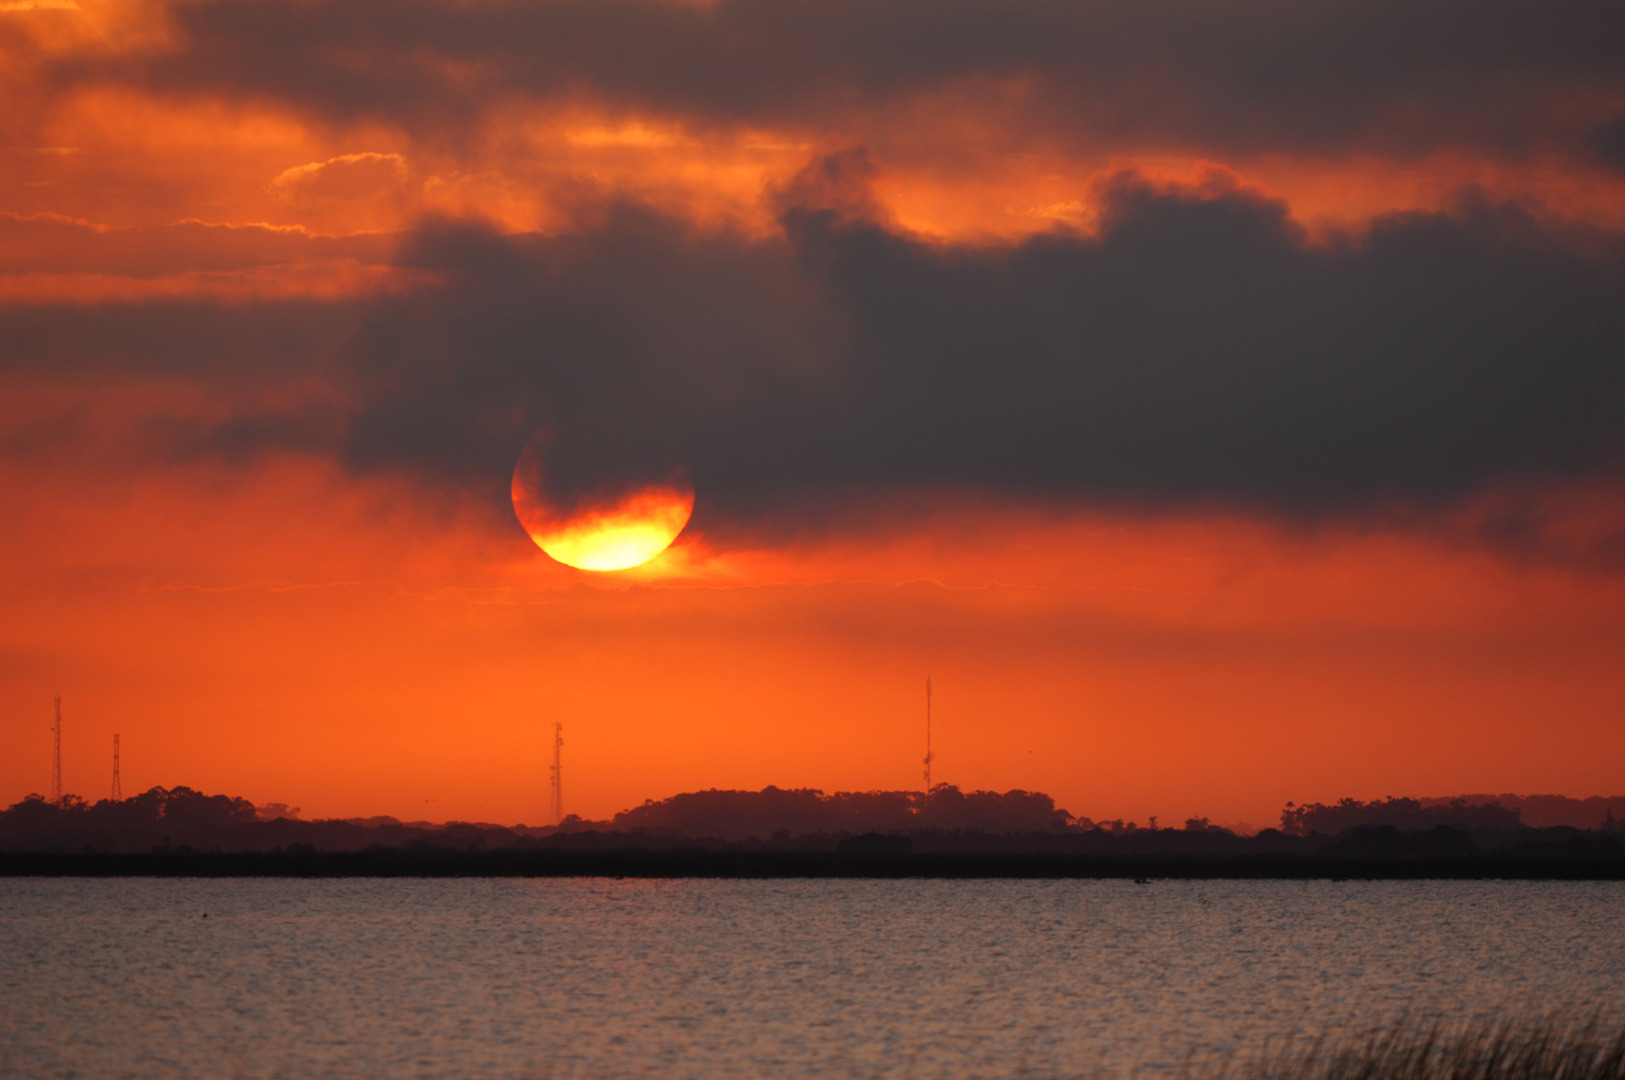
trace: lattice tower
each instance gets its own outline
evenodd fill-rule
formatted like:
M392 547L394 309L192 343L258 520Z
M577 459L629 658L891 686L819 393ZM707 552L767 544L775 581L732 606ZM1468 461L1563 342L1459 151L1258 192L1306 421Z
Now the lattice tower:
M932 765L934 758L931 746L931 708L932 688L931 679L928 674L926 685L926 753L924 759L924 778L925 790L928 795L932 789Z
M561 723L554 722L553 759L550 769L551 778L550 785L550 803L549 814L552 825L560 825L563 820L561 751L563 743Z
M61 747L62 716L61 711L61 698L59 693L55 698L55 719L53 727L54 742L51 799L53 804L60 805L63 798Z

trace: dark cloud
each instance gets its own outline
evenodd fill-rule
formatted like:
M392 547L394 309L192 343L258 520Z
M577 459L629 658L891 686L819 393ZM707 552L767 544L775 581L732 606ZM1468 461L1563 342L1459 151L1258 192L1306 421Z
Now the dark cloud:
M263 409L241 410L221 420L209 421L194 417L164 416L152 417L140 426L140 439L148 456L171 464L198 461L221 461L231 465L243 465L260 458L268 448L297 453L330 454L347 428L344 412L333 406L314 405L284 410Z
M1168 193L1126 176L1108 193L1108 218L1099 240L1047 237L1001 252L945 251L915 244L875 228L830 230L821 214L790 222L802 253L850 320L861 365L881 376L866 396L868 448L846 447L912 483L965 480L1091 495L1214 497L1311 505L1362 499L1451 494L1511 471L1583 468L1615 452L1625 325L1614 300L1622 283L1618 251L1600 265L1549 242L1516 210L1474 207L1455 217L1417 215L1380 221L1365 240L1324 249L1306 247L1281 205L1242 194ZM889 447L888 426L914 433Z
M506 491L508 473L529 435L546 423L558 431L548 466L569 485L597 487L627 476L659 475L700 455L727 456L729 441L745 459L755 454L749 432L760 424L774 428L774 441L797 439L795 431L824 423L838 408L827 396L842 356L836 318L801 272L788 243L693 232L676 222L623 206L591 233L553 238L499 236L452 222L425 228L402 258L446 281L445 288L382 302L352 345L352 363L369 397L343 453L354 468L367 469L401 465L487 485L493 494Z
M69 87L94 78L132 80L159 91L229 95L287 103L333 120L371 119L404 124L422 137L458 139L489 109L520 99L580 100L705 120L841 129L844 116L940 89L1017 78L1034 88L1021 105L1026 121L1084 142L1105 139L1257 150L1423 154L1445 147L1473 146L1514 154L1561 142L1577 149L1598 119L1590 105L1616 102L1625 84L1625 9L1611 0L1579 0L1555 5L1534 0L1332 0L1135 0L722 0L704 5L655 0L303 0L195 0L171 6L183 49L134 59L65 62L55 77Z
M874 219L864 155L855 152L818 163L782 193L782 236L766 240L697 229L632 207L613 210L592 230L561 236L502 236L467 222L426 223L397 261L439 283L400 295L332 303L0 309L11 370L109 370L268 380L316 371L340 394L303 409L285 395L276 409L151 429L165 454L242 460L271 447L335 454L356 472L396 471L505 502L509 470L532 432L551 423L560 437L549 462L563 481L584 489L679 464L689 467L708 529L763 520L782 508L942 487L1074 501L1233 503L1310 514L1402 501L1444 503L1498 482L1583 477L1620 465L1625 414L1625 241L1606 234L1555 236L1520 207L1468 202L1452 213L1385 217L1357 239L1311 245L1279 204L1217 182L1204 188L1162 188L1125 173L1100 193L1106 212L1098 236L1052 234L1005 246L950 246L909 237Z
M1618 462L1625 400L1625 245L1605 237L1579 247L1550 238L1519 208L1468 204L1455 213L1384 218L1362 239L1312 247L1277 204L1237 190L1165 190L1124 174L1105 193L1107 218L1098 238L1056 234L998 248L947 247L918 241L824 205L785 207L786 240L761 242L689 232L666 220L627 211L593 234L556 239L502 238L450 224L421 233L413 258L446 277L442 291L383 302L352 348L368 394L343 450L355 468L404 467L499 491L526 436L544 422L563 432L561 468L589 484L672 457L688 465L711 513L748 519L780 502L946 486L1084 500L1227 501L1309 512L1393 500L1447 500L1500 479L1584 475ZM810 189L825 193L840 164L822 164ZM861 191L833 201L861 206Z
M1617 500L1605 508L1591 506L1567 507L1560 499L1542 498L1543 492L1525 489L1499 492L1483 506L1449 521L1430 523L1449 540L1496 552L1513 563L1553 566L1580 573L1618 575L1625 571L1625 520L1619 512Z
M1590 134L1589 144L1597 157L1614 169L1625 172L1625 116L1622 116L1598 128Z
M0 374L27 380L48 380L113 389L121 382L168 378L207 385L228 384L237 379L260 384L333 373L342 341L364 314L356 304L301 299L235 304L192 301L129 303L0 305Z

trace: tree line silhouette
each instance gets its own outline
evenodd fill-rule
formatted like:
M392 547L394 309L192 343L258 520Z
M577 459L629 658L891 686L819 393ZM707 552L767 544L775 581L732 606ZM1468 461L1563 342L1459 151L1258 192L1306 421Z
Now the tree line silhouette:
M1282 831L1299 836L1315 834L1336 835L1361 826L1389 826L1404 831L1421 831L1443 826L1455 826L1478 830L1512 830L1522 826L1521 810L1506 807L1497 802L1474 804L1463 798L1427 805L1418 799L1390 797L1367 802L1346 798L1334 804L1311 803L1300 806L1289 803L1282 814Z
M72 795L55 804L35 794L0 812L0 851L101 853L188 852L352 852L375 848L427 851L487 851L500 849L829 851L885 855L947 853L1185 857L1330 855L1446 858L1491 853L1625 859L1625 835L1608 811L1597 829L1524 825L1520 810L1489 801L1394 799L1286 805L1281 826L1248 837L1195 817L1174 828L1074 817L1041 792L968 791L943 783L929 791L822 792L816 789L706 790L651 800L599 822L570 817L558 827L535 827L469 823L404 823L394 818L298 820L296 811L278 802L259 807L240 797L206 794L185 786L155 787L125 800L88 801Z

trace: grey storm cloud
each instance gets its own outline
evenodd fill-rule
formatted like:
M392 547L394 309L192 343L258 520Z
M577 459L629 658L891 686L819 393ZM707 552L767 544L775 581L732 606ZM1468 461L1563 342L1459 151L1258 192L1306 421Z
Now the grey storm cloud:
M626 210L597 232L564 238L501 237L449 223L419 233L410 259L445 276L438 292L383 301L347 348L366 392L342 451L355 468L403 467L498 489L528 433L550 423L561 432L558 468L588 486L674 461L687 465L711 512L748 518L784 501L935 487L1144 502L1222 500L1309 512L1385 500L1449 500L1499 479L1586 475L1614 467L1625 449L1625 242L1601 235L1555 239L1518 207L1466 204L1455 213L1390 216L1357 240L1310 245L1279 204L1239 190L1161 190L1128 173L1110 187L1099 236L1048 235L1003 248L949 247L922 242L848 212L862 197L783 208L784 239L764 242L694 232L648 213ZM834 159L861 189L861 155Z
M181 47L112 59L70 59L54 68L59 86L99 79L135 82L158 92L218 94L290 104L333 120L373 119L402 124L421 137L460 139L485 110L519 98L587 100L707 121L787 124L838 132L847 114L959 85L1018 77L1036 88L1022 105L1026 122L1076 140L1126 140L1248 150L1343 154L1357 149L1412 156L1458 146L1516 155L1555 147L1581 154L1610 146L1625 82L1625 8L1613 0L1322 0L827 0L721 0L706 5L653 0L301 0L184 0L169 7Z
M1625 239L1602 232L1558 232L1519 207L1468 201L1452 212L1383 217L1356 238L1311 244L1279 204L1244 190L1165 188L1123 173L1102 192L1105 213L1097 235L1054 233L1003 246L949 246L913 238L872 217L865 156L858 150L820 161L782 194L781 236L765 239L694 228L641 208L621 207L578 234L503 236L464 221L428 222L413 233L396 260L437 283L383 297L238 305L172 304L0 309L8 369L117 370L253 383L320 373L335 391L305 415L293 408L153 427L167 454L241 461L272 448L334 455L356 473L394 471L505 502L508 476L525 441L546 424L558 435L549 463L562 483L582 491L681 464L693 475L706 529L771 520L784 508L890 492L957 489L1072 501L1242 504L1307 515L1405 500L1443 504L1497 482L1588 477L1617 468L1625 451Z
M50 304L0 304L0 374L25 379L44 377L117 383L117 376L170 378L216 384L244 381L284 380L332 371L332 358L349 329L362 315L354 305L302 298L230 305L192 300Z

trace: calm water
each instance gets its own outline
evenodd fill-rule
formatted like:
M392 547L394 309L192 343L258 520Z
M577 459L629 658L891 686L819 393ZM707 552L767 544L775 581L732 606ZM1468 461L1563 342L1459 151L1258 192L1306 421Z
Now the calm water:
M347 881L0 880L0 1075L8 1077L843 1077L1166 1076L1196 1054L1301 1031L1354 1027L1404 1011L1457 1013L1617 1003L1625 974L1625 885L1563 883L1087 882Z

